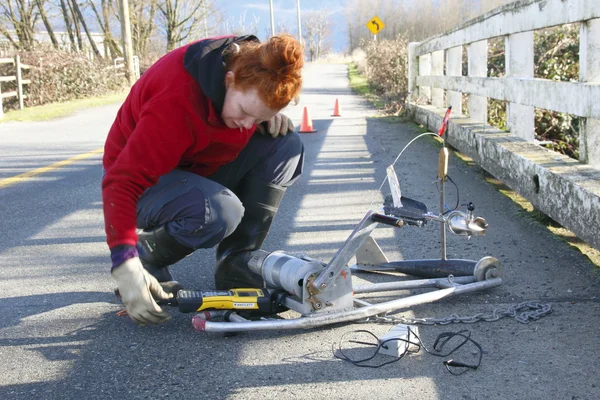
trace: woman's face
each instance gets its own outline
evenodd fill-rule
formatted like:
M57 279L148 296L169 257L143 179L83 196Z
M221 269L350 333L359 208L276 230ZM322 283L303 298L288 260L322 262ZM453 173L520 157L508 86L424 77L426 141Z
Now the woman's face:
M249 89L245 91L238 90L233 82L234 73L230 71L226 74L225 83L227 88L222 112L221 116L226 126L233 129L238 128L241 130L242 128L249 129L254 125L269 120L280 111L268 108L264 102L260 98L256 89Z

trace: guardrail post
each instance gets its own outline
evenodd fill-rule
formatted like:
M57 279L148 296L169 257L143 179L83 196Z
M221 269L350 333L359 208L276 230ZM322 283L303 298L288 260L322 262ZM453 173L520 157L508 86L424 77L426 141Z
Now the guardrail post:
M431 75L431 54L426 54L419 57L419 76L426 76ZM419 86L419 95L428 101L431 101L431 87L427 86Z
M1 86L1 81L0 83L0 119L3 119L4 115L3 108L3 100Z
M409 101L415 101L417 96L417 77L419 73L418 57L416 55L416 48L418 43L414 42L410 42L408 46L408 85Z
M21 111L24 107L23 98L23 91L22 72L21 67L20 56L16 54L15 59L16 73L17 91L17 95L19 104L19 108Z
M442 76L444 68L444 50L440 50L432 53L431 56L431 76ZM437 88L433 87L431 97L432 95L432 105L439 108L444 108L444 89Z
M581 23L580 34L580 81L585 82L600 82L600 19L594 19ZM580 161L591 165L600 166L600 120L588 118L582 118L581 120L579 137Z
M487 53L488 49L487 40L481 40L483 41L474 42L469 44L467 49L468 55L468 76L477 77L487 77L487 66L488 58ZM488 120L488 116L487 97L474 95L470 94L468 100L468 109L470 118L476 121L480 121L484 124L487 124Z
M505 40L505 56L506 78L533 78L534 74L534 35L533 31L519 33L508 35ZM535 130L534 107L515 103L509 103L507 111L507 125L508 129L513 135L518 136L528 141L533 142L535 138Z
M446 76L462 76L462 62L463 46L457 46L447 50L446 55ZM446 101L447 105L452 106L455 115L462 114L462 93L454 91L448 91L446 95Z

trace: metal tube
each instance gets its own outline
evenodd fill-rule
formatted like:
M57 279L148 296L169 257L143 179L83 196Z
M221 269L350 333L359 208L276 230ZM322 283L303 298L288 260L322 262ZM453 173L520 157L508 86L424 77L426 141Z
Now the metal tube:
M367 318L372 316L439 300L444 298L475 291L500 286L502 282L501 277L482 281L412 296L344 312L330 314L326 313L286 320L251 321L247 322L223 322L197 321L192 318L192 322L195 329L208 332L228 332L289 329L308 329L326 325L353 321Z
M403 227L405 223L403 219L395 217L377 213L373 214L371 218L376 222L391 226L401 228L399 227Z
M445 261L447 257L446 246L446 227L445 223L440 224L441 242L441 259ZM440 212L442 216L444 212L445 200L445 177L441 179L440 187L441 185L440 196L440 206L441 210Z
M298 29L298 40L301 45L303 41L302 38L301 21L300 4L300 0L297 0L297 11Z
M448 259L444 260L436 259L424 259L420 260L414 260L388 261L373 265L369 264L355 264L350 267L352 271L371 272L376 272L393 271L417 277L429 279L430 278L445 278L450 275L457 276L473 276L475 267L478 261L461 259Z
M439 287L440 283L444 285L444 282L451 283L447 278L438 278L434 279L410 280L409 281L391 282L372 284L360 285L353 288L353 292L356 294L387 291L398 290L405 290L421 288L435 287ZM473 276L464 276L462 277L456 277L452 279L452 282L459 284L466 284L474 282L475 280Z
M228 317L229 321L234 322L244 323L249 321L249 320L238 315L238 314L234 312L230 314L229 315Z
M440 180L440 216L444 217L445 209L445 185L447 180L448 160L448 149L446 148L445 139L443 142L442 148L440 151L438 162L438 177ZM443 222L440 227L441 239L441 259L445 261L447 256L446 247L446 226ZM442 128L444 123L442 122Z
M270 14L271 32L271 36L275 36L274 16L273 7L273 1L271 0L269 1L270 9Z

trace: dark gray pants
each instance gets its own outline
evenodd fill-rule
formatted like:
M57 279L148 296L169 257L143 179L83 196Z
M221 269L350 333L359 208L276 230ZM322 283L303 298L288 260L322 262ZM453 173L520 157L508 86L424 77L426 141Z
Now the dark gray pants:
M194 249L213 247L233 232L243 217L244 207L240 199L244 197L244 191L256 189L260 190L261 185L268 184L287 187L294 183L302 172L303 158L303 144L296 131L275 139L255 133L248 144L234 161L221 167L216 173L207 178L182 170L175 170L159 179L158 183L145 191L138 202L137 211L137 225L139 229L151 229L165 224L168 233L181 244Z

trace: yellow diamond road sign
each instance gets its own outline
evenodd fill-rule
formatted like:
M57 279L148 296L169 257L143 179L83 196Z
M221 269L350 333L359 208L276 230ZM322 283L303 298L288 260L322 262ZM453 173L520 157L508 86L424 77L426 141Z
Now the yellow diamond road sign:
M375 35L377 35L385 26L385 24L376 16L375 16L366 24L367 28Z

